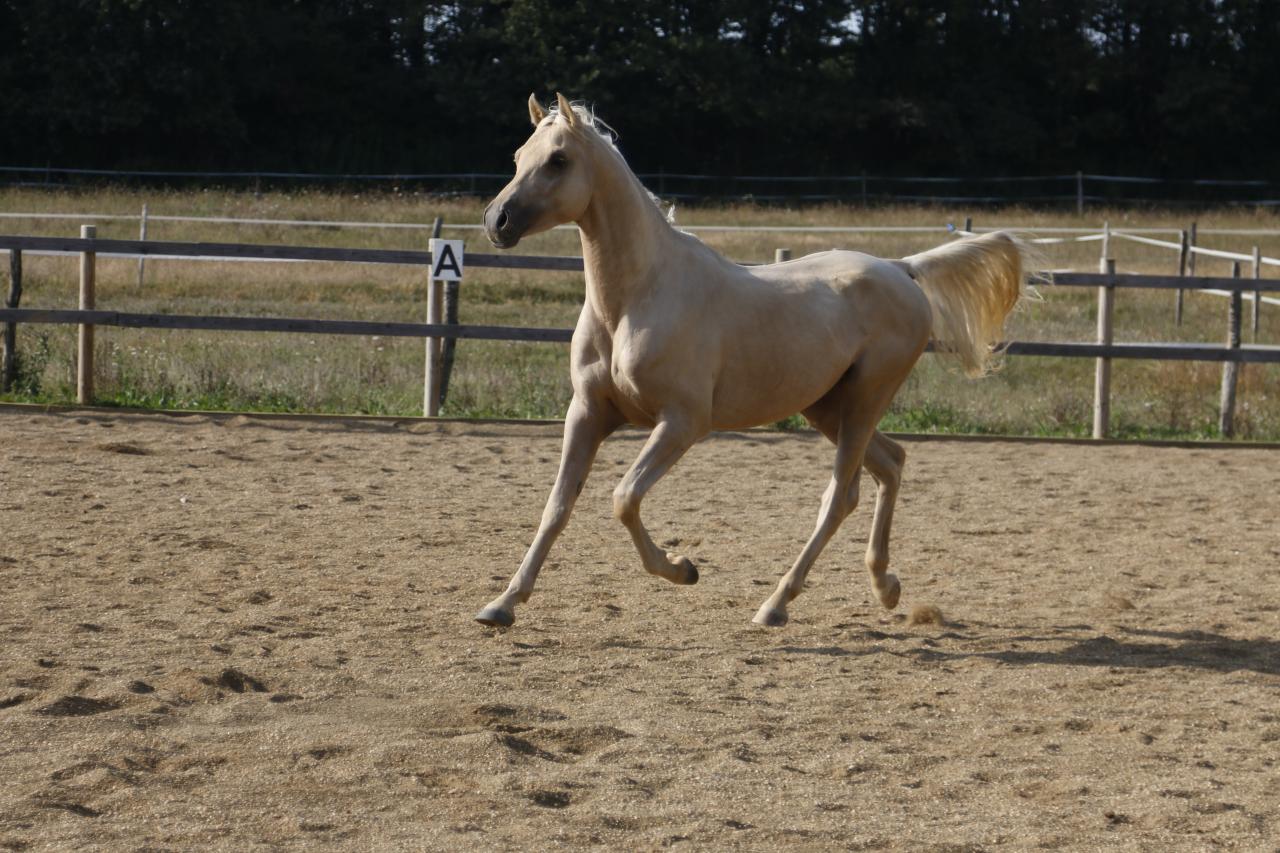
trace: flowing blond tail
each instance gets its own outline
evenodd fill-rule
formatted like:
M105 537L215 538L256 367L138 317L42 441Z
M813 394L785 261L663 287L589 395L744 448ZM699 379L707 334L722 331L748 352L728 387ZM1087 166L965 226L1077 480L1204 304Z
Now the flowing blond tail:
M1008 232L993 232L960 240L902 259L927 297L933 310L932 333L936 350L957 356L967 376L978 377L989 372L996 345L1001 342L1004 322L1023 294L1028 267L1036 268L1037 254L1026 242Z

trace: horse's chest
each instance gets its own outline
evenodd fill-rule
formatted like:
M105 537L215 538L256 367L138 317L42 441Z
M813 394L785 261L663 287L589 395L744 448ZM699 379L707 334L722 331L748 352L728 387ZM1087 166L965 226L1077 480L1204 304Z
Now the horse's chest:
M654 342L632 337L615 338L609 364L609 376L615 402L629 419L639 422L650 422L655 419L669 396L671 377L662 366L667 362L661 351L654 348Z
M645 372L642 365L633 360L621 357L616 352L609 366L610 382L613 388L615 400L633 421L635 413L643 413L648 419L656 413L651 403L652 391L645 379Z

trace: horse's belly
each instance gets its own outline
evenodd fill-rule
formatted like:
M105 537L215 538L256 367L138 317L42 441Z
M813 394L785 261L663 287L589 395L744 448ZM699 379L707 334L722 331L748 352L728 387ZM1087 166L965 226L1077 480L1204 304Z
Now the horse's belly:
M740 366L722 374L717 383L713 406L712 420L714 429L738 429L777 422L797 413L812 405L836 384L852 362L854 353L842 352L807 353L758 364L746 369Z

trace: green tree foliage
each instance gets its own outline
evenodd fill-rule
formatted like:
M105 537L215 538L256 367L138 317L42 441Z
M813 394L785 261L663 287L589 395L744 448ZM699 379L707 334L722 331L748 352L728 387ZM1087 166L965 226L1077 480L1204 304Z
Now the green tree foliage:
M0 0L0 163L27 165L389 172L505 169L525 130L523 101L531 90L548 99L557 90L594 104L621 131L621 145L637 169L732 174L1036 173L1084 170L1179 176L1274 176L1280 173L1280 150L1270 144L1280 120L1280 16L1270 0L729 0L458 0Z

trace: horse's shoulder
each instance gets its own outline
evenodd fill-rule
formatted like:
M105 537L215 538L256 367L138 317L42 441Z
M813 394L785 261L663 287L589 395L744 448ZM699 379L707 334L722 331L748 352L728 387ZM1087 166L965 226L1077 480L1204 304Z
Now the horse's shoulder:
M570 346L571 366L574 372L586 371L593 365L604 365L604 374L608 374L608 365L612 352L612 339L606 324L586 304L583 308L573 333Z

